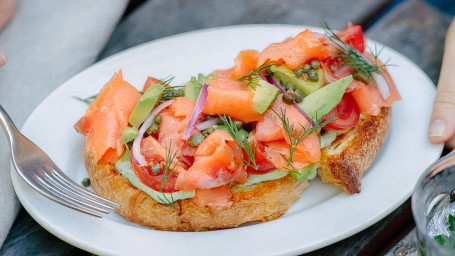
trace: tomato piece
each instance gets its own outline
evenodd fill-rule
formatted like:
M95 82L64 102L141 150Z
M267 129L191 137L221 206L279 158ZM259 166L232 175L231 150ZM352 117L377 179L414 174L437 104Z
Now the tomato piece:
M137 166L134 162L133 158L131 156L131 165L136 175L142 184L158 192L161 192L160 190L161 182L163 178L164 165L164 161L155 160L149 161L149 165L142 167ZM171 193L178 191L174 188L177 176L175 172L165 183L162 189L162 192ZM160 164L161 168L160 173L155 175L151 170L151 166L156 164Z
M142 92L145 92L151 85L159 82L160 80L157 79L152 77L148 77L143 87Z
M269 172L273 171L277 169L274 165L274 164L270 162L266 156L266 153L263 145L260 143L256 141L256 146L255 159L256 165L259 167L256 169L253 168L249 166L246 168L247 173L262 175L260 174L265 174ZM248 156L244 150L242 150L245 161L248 161Z
M364 37L362 28L360 25L356 25L348 24L347 28L344 29L337 33L337 35L340 39L349 44L354 48L363 53L365 51L366 47L366 41Z
M360 116L360 112L359 108L356 103L356 102L350 93L345 93L340 103L330 112L326 116L323 120L326 121L330 118L332 118L331 122L322 129L326 130L341 130L348 129L354 127L358 123Z

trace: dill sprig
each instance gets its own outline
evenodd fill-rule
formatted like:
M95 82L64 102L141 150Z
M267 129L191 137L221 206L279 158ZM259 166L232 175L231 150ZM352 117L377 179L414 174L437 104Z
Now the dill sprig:
M95 101L98 96L98 94L97 94L84 98L82 98L75 96L72 97L74 98L89 105L94 101Z
M293 159L293 155L297 146L308 136L314 132L319 130L331 122L331 118L328 120L321 123L315 123L314 126L309 123L305 126L299 123L300 128L300 132L294 125L295 124L291 124L286 114L286 110L280 109L281 115L277 113L273 108L272 110L275 115L279 118L282 123L283 128L289 140L290 146L290 152L288 160L282 154L282 156L287 162L287 166L292 167L292 171L296 169L292 166Z
M251 81L255 79L260 77L261 74L260 73L266 70L269 70L272 65L266 65L265 67L265 63L255 69L248 74L237 79L239 81Z
M342 52L337 57L341 60L343 60L344 64L354 68L354 73L362 74L367 76L369 80L374 81L373 77L373 73L381 74L380 68L377 66L371 64L364 59L357 50L352 47L339 38L333 30L329 27L327 23L323 23L327 38ZM377 59L377 55L374 55L375 59Z
M243 138L240 133L238 128L236 124L229 116L225 115L221 116L220 115L220 119L224 125L228 128L229 134L231 135L238 146L243 149L248 157L248 161L244 159L242 154L240 154L240 158L242 159L242 163L245 165L250 167L256 170L258 169L258 166L255 159L256 147L255 143L253 141L253 147L250 143L247 138Z
M171 143L170 145L169 143L169 147L166 148L166 157L164 166L163 175L160 185L160 192L163 196L163 199L160 198L162 202L163 202L167 205L172 207L173 208L175 207L172 193L170 193L171 199L170 201L163 192L163 188L174 173L175 168L177 163L174 163L174 159L176 158L177 154L177 150L173 152Z

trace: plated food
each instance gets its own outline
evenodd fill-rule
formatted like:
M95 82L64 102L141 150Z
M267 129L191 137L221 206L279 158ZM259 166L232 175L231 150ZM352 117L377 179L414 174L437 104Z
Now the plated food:
M186 231L215 229L233 227L252 221L266 221L279 217L298 199L318 170L323 181L338 185L349 193L360 192L360 179L383 143L389 126L391 104L401 98L385 69L375 57L365 52L365 41L360 26L350 26L336 35L328 29L326 36L306 30L282 43L272 44L263 51L245 50L238 55L233 68L192 79L181 88L167 86L170 81L147 80L142 93L123 80L121 70L108 82L75 128L87 138L84 158L93 188L96 192L123 205L119 212L129 220L157 229Z

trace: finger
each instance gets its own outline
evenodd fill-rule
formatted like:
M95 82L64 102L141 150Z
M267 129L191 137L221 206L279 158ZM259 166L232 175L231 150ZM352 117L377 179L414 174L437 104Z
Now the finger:
M455 147L455 137L454 137L450 139L445 143L445 146L450 149L454 149Z
M16 0L0 0L0 30L4 28L8 22L12 17L13 16L16 4Z
M2 66L7 62L8 58L6 54L2 51L0 51L0 67Z
M444 53L443 61L438 84L437 93L434 102L432 115L428 132L428 137L431 143L444 143L451 139L455 134L455 44L455 22L452 22L447 34Z

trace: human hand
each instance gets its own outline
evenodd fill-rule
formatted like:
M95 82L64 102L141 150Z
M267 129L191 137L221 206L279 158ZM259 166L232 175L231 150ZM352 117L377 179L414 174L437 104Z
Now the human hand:
M455 19L454 19L447 32L445 43L444 55L437 89L437 93L434 102L432 115L428 132L428 138L431 143L446 143L446 146L450 148L455 148Z

